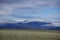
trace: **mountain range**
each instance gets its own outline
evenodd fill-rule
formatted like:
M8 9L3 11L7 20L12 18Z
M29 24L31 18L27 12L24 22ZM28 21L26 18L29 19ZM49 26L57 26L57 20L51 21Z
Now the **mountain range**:
M33 21L28 20L20 21L15 21L7 20L9 21L7 21L2 22L1 20L0 25L0 29L34 29L47 30L60 30L60 26L57 26L52 23L53 22L43 21L35 21L37 20Z

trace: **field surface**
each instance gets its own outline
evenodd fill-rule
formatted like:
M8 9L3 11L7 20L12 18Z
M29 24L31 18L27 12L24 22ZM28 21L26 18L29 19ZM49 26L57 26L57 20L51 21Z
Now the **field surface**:
M52 30L17 30L7 29L4 29L0 30L0 40L60 40L60 31Z

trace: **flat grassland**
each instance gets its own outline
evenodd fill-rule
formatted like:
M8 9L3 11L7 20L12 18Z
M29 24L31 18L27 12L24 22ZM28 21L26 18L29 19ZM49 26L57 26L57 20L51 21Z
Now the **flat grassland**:
M15 30L11 29L1 29L0 32L0 40L60 40L60 31L52 30L17 30L13 29Z

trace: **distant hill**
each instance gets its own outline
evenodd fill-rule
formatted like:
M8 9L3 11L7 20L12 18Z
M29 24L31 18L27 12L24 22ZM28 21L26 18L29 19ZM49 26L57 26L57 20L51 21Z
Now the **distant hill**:
M28 21L18 22L12 22L14 23L10 22L0 23L0 29L38 29L45 30L43 29L48 30L60 30L60 26L58 26L52 25L52 22L48 22L40 21L30 21L26 20Z

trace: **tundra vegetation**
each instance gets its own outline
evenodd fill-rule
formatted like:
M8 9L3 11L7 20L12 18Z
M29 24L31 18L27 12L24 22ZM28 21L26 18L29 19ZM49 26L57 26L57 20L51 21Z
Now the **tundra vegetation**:
M19 30L13 29L0 29L0 40L60 40L60 31L54 30L21 30L17 29Z

